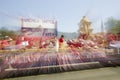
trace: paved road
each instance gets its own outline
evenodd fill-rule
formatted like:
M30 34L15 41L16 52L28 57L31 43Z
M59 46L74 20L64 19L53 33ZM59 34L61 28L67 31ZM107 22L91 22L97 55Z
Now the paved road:
M33 76L21 77L15 78L3 79L6 80L120 80L120 67L109 67L105 68L101 68L95 69L83 70L77 71L65 72L61 73L49 74L45 74Z

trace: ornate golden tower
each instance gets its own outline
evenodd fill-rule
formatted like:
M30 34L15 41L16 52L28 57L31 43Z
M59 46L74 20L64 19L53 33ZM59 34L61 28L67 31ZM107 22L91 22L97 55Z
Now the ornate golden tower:
M88 38L92 33L93 30L91 26L91 22L85 17L87 16L83 16L83 17L79 24L79 30L78 28L79 37L82 35L87 35Z

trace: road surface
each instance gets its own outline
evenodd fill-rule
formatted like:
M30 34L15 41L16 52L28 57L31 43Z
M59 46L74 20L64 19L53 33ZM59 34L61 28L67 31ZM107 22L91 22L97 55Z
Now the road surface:
M82 70L76 71L64 72L60 73L48 74L44 74L31 76L21 77L14 78L4 79L5 80L120 80L120 67L107 67L105 68L92 69Z

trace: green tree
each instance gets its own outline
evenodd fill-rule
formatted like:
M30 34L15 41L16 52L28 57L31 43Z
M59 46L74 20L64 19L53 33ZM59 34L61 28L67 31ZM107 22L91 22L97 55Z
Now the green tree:
M12 38L13 39L15 39L17 35L15 31L9 30L3 27L1 28L0 29L0 39L2 39L6 36L8 36Z
M110 17L105 24L106 26L107 32L116 33L120 33L120 20L115 19L112 17Z

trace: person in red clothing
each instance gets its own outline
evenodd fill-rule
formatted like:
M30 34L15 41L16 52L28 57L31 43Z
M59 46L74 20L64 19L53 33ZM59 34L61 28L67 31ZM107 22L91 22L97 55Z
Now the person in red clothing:
M60 39L59 40L59 46L61 49L64 45L65 39L64 40L64 35L61 35Z
M63 43L64 41L64 35L61 35L61 36L59 40L60 43Z
M23 35L25 34L21 34L17 37L16 44L17 45L21 45L23 41L26 41L27 39L28 38Z
M2 49L6 49L4 48L9 46L8 37L6 36L1 42Z

